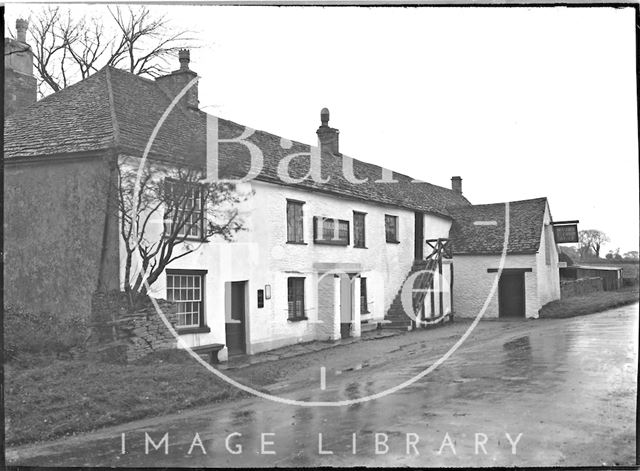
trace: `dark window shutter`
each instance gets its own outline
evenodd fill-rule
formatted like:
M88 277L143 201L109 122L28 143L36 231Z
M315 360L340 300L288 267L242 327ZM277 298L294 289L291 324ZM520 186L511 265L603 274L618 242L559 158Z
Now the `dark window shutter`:
M297 203L296 208L296 240L297 242L301 242L304 240L303 235L303 222L302 205Z
M293 203L287 203L287 241L295 241L295 223L294 225L295 217L295 211Z

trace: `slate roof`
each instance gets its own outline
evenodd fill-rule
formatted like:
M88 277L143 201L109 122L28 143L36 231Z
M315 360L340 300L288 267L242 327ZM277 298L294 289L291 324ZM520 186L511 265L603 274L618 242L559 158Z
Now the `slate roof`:
M503 250L505 226L505 202L495 204L471 205L466 206L448 207L447 210L454 220L451 229L450 234L453 244L453 253L459 255L482 254L500 254ZM514 254L532 254L538 251L540 244L547 199L543 197L534 199L510 202L509 221L509 239L507 253ZM485 223L496 221L495 225ZM483 221L485 224L474 224Z
M10 116L5 122L5 159L38 157L50 155L86 152L117 147L121 153L136 156L142 156L153 130L172 100L156 82L110 67L106 67L87 79L49 96ZM413 178L397 173L392 174L399 183L374 183L382 177L382 168L359 160L353 159L354 176L359 179L368 178L367 183L353 184L344 178L342 170L342 157L326 153L321 158L322 178L331 177L328 183L316 183L310 179L289 185L448 216L446 206L469 205L467 199L449 189L424 182L413 182ZM206 152L206 113L188 109L180 103L167 117L150 149L149 158L195 161L204 166ZM247 139L259 146L264 156L264 165L257 180L283 184L277 173L278 163L286 156L296 152L309 152L309 145L287 140L264 131L257 131ZM240 143L219 143L219 177L245 176L251 166L248 148ZM219 139L237 138L245 130L245 126L219 118ZM293 178L304 176L309 170L309 158L292 159L289 173Z

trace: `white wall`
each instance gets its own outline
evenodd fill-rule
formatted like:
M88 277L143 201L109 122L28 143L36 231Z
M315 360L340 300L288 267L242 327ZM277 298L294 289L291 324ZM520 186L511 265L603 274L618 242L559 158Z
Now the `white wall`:
M451 220L431 214L424 214L424 238L428 239L447 238L449 235L449 231L452 224ZM425 249L425 256L428 256L427 249Z
M260 208L254 212L254 238L260 246L261 270L253 275L257 283L272 283L272 301L265 306L264 312L257 312L250 325L254 342L254 351L311 339L325 330L308 321L293 322L287 321L287 277L292 276L306 276L305 307L310 320L317 319L317 297L318 269L314 264L350 264L367 279L369 319L382 320L386 312L413 263L414 251L414 212L398 208L382 206L314 192L260 182L253 182L256 203ZM313 216L319 216L349 220L351 239L349 246L337 246L313 244ZM305 245L287 244L286 214L287 198L303 201L304 239ZM365 218L366 249L353 247L353 211L368 213ZM384 214L399 216L399 244L385 243Z
M538 295L540 307L554 300L560 299L561 294L560 289L560 282L558 262L559 262L558 252L553 233L553 229L549 207L547 203L545 211L540 248L537 255L537 262L538 270L537 274L538 288ZM546 253L548 251L548 259Z
M213 237L209 242L188 241L175 247L175 255L182 253L189 247L194 248L193 252L169 264L169 269L189 269L206 270L204 291L205 323L211 330L207 333L193 333L181 335L182 340L191 347L215 343L226 344L225 327L225 282L249 280L256 269L256 261L260 260L257 243L252 242L252 230L253 198L249 198L239 206L240 215L245 221L248 230L236 233L236 242L229 243L220 238ZM150 241L158 240L162 232L163 212L161 208L151 217L145 234ZM166 276L164 272L151 287L149 294L154 297L166 299ZM125 242L120 236L120 272L121 288L124 284L125 264ZM122 169L137 169L139 159L121 159ZM254 309L257 302L255 297L249 297L249 309ZM244 184L237 187L240 192L250 191L250 185ZM226 348L218 354L221 360L226 360ZM133 269L134 274L139 265L134 258Z
M455 315L459 317L475 317L480 311L491 291L492 285L496 279L498 273L488 273L487 269L499 268L500 255L455 255L453 260L454 270L453 308ZM525 316L534 318L538 316L538 311L541 306L538 299L537 280L537 254L529 255L507 255L504 268L531 268L533 272L525 272ZM484 315L487 318L497 318L499 313L498 294L498 286Z
M414 229L415 217L413 211L284 186L253 181L242 186L242 191L251 190L255 193L240 208L247 230L237 234L235 241L230 243L215 238L205 243L189 242L195 251L171 263L168 268L208 270L205 276L205 321L211 332L184 334L180 337L190 346L218 343L226 344L225 331L225 312L228 308L225 298L225 285L232 281L247 281L248 309L246 313L246 340L248 353L255 353L290 344L322 338L330 338L336 327L323 326L315 322L318 318L318 281L327 267L319 269L316 264L330 264L337 268L349 267L349 272L356 272L367 279L368 314L364 315L364 320L381 321L407 275L414 260ZM313 244L313 216L350 220L350 240L348 246L338 246ZM305 276L305 309L308 320L288 321L287 296L287 279L291 276ZM287 198L305 201L303 209L305 245L287 244L286 214ZM425 216L425 232L429 238L447 237L450 222L435 216ZM354 248L353 243L353 211L365 212L366 248ZM385 242L384 214L398 216L398 244ZM163 274L153 285L150 295L166 299L166 278ZM257 289L264 289L266 284L271 286L271 299L265 299L263 308L257 308ZM160 210L151 223L156 237L161 233L162 218ZM121 240L121 259L124 259L124 244ZM124 277L124 263L121 263L121 281ZM184 244L176 248L176 254L184 249ZM218 356L224 360L226 356L226 349ZM354 297L359 293L359 284L354 291ZM359 324L354 331L359 335ZM323 290L330 290L329 284Z

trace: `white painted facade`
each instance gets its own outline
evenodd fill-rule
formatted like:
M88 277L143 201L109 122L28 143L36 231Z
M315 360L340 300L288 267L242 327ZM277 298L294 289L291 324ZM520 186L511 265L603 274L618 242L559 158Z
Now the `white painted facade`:
M253 354L288 345L315 340L335 340L347 335L342 324L350 323L348 336L360 336L363 323L381 323L410 271L415 257L415 211L311 190L253 180L238 186L238 191L251 195L239 208L246 230L237 233L234 242L213 238L207 242L187 242L175 248L179 252L187 244L196 248L193 252L171 263L167 269L204 271L204 328L179 335L187 346L194 347L215 344L227 345L226 324L230 315L232 282L244 282L245 321L243 325L245 342L244 353ZM498 317L499 305L496 274L487 271L499 267L500 255L457 255L443 263L444 289L442 313L465 317L476 317L495 283L496 289L484 317ZM525 316L535 319L541 306L560 297L557 247L554 242L548 204L545 213L540 247L537 253L525 255L508 254L504 268L531 269L525 273ZM349 220L350 240L347 246L316 244L313 239L313 216ZM287 242L287 199L303 202L303 244ZM304 277L304 319L289 320L288 312L288 277ZM424 239L448 238L451 226L451 219L424 213ZM354 248L354 211L365 213L365 248ZM427 322L440 314L439 281L435 276L435 295L432 309L430 293L426 298L424 318ZM388 243L385 239L385 215L398 216L398 243ZM150 296L167 298L166 276L162 275L151 287ZM367 308L360 312L360 278L367 278ZM161 233L162 221L159 211L149 230L149 238ZM258 290L270 291L270 299L264 298L264 307L258 307ZM217 355L221 361L227 360L228 352L226 347ZM121 260L124 260L124 244L121 239ZM124 263L121 263L121 281L124 281ZM446 292L453 277L453 291ZM430 249L425 246L424 257Z
M351 322L350 336L360 336L362 322L380 323L409 272L414 260L415 213L411 210L329 194L253 180L239 186L239 191L254 193L240 208L246 230L239 232L232 243L213 238L207 243L187 242L196 247L195 251L171 263L167 269L180 270L206 270L204 297L205 323L210 331L181 334L181 338L190 348L215 343L226 345L225 316L230 310L231 282L245 282L245 326L246 353L252 354L292 344L314 340L335 340L341 338L341 322ZM349 220L350 238L348 246L324 245L313 243L313 216ZM288 317L288 292L287 281L288 277L304 277L305 319L292 321ZM303 201L303 218L304 244L287 243L287 199ZM424 215L425 238L447 237L451 221L438 216ZM353 227L353 211L365 213L365 248L354 248ZM398 243L387 243L385 239L385 215L398 216ZM150 296L167 298L166 276L162 275L151 287ZM366 277L367 293L367 309L361 314L360 306L360 280ZM271 294L270 299L264 299L264 307L258 308L257 291L266 289L268 284ZM151 225L160 235L162 223L159 213ZM218 355L220 360L226 360L228 353L226 347ZM121 239L121 261L124 256L124 244ZM124 280L124 263L121 263L121 280Z

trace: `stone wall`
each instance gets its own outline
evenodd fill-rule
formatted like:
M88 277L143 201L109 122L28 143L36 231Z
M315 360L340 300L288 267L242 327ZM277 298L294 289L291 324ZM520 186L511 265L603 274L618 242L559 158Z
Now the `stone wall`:
M598 277L591 277L589 278L581 278L576 280L566 281L561 281L561 297L564 298L583 295L593 292L603 291L603 286L602 279Z
M92 299L92 341L88 355L94 359L119 362L129 362L134 361L156 351L176 348L177 340L164 323L152 302L149 298L144 299L133 309L129 307L128 301L125 293L114 291L106 293L95 292ZM164 300L156 300L162 312L174 327L177 320L177 305Z

